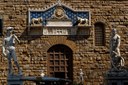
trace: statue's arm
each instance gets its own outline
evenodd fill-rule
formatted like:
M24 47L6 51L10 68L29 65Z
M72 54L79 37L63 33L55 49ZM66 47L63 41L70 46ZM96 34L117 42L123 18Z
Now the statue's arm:
M2 51L3 55L6 56L7 56L6 51L5 44L5 40L3 40Z
M121 39L119 35L118 36L118 40L117 43L118 41L117 48L121 47L120 46Z
M20 40L18 38L15 34L13 34L14 38L20 43Z

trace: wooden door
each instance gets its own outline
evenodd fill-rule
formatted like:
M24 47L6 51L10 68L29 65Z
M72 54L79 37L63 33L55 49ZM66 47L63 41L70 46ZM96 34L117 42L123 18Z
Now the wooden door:
M64 45L56 45L52 47L48 50L48 72L50 77L52 77L63 78L72 80L73 73L72 69L73 69L72 63L73 65L72 54L72 50L71 49Z

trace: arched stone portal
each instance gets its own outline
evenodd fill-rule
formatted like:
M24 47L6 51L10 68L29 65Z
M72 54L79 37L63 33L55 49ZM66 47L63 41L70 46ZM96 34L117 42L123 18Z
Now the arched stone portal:
M50 50L46 51L48 52L48 75L51 77L55 77L68 79L72 80L73 76L73 53L72 51L68 46L60 44L56 44L58 45L55 45L48 49Z

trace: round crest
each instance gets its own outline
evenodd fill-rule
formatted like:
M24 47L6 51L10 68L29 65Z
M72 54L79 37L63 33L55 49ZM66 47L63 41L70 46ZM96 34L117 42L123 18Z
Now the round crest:
M64 17L64 9L61 7L57 7L55 11L55 17L60 19Z

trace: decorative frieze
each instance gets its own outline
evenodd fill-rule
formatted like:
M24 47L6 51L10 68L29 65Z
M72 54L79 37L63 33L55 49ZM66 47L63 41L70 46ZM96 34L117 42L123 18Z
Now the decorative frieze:
M46 35L87 35L91 34L89 33L90 31L89 30L91 26L89 25L91 25L90 20L90 12L88 11L81 10L77 10L77 11L70 8L59 2L56 4L55 4L52 6L46 9L29 9L29 16L28 14L29 18L28 22L29 28L29 32L34 32L29 34L38 35L38 33L39 32L42 32L43 29L43 33L41 34ZM37 27L41 29L37 31ZM37 33L34 33L36 30L37 32ZM39 33L40 36L41 33ZM33 28L35 29L30 29ZM34 31L31 31L32 30Z

